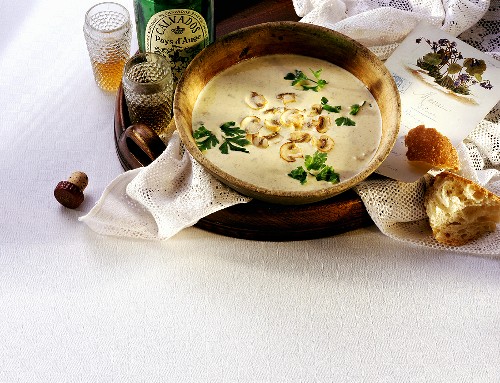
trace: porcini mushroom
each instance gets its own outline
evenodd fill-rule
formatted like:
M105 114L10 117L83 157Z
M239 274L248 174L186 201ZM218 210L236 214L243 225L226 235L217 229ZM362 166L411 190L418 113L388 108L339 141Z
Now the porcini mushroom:
M252 144L257 147L262 148L267 148L269 145L269 143L266 137L257 135L254 135L252 139Z
M289 162L295 162L297 157L298 158L302 158L303 154L300 148L295 143L291 142L285 142L280 148L280 157L286 161Z
M322 105L320 104L314 104L311 106L311 110L309 114L310 117L313 117L318 115L321 114L322 110Z
M293 127L296 129L302 129L302 128L304 121L304 117L299 110L295 109L287 109L281 114L280 119L280 123L284 126L289 127Z
M324 134L319 137L319 138L314 140L314 145L319 151L324 152L328 152L332 150L334 146L334 140L329 136Z
M252 91L249 95L246 96L245 101L247 105L251 108L256 110L261 109L266 105L268 101L267 100L264 96L256 92Z
M311 136L309 133L300 131L295 131L291 133L290 134L289 140L292 142L301 143L308 142L311 140Z
M328 130L331 125L331 120L329 116L319 116L318 119L312 121L315 127L315 129L320 133L324 133Z
M281 100L285 106L288 103L297 101L296 100L296 94L294 93L281 93L276 96L276 98Z
M240 125L243 130L245 130L246 133L251 134L257 134L263 126L261 122L260 118L259 118L255 116L247 116L241 121Z

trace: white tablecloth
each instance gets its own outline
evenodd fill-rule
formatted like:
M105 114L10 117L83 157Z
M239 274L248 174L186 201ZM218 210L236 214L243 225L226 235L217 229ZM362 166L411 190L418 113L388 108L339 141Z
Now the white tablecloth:
M244 381L489 382L500 382L500 260L440 251L430 251L387 238L374 226L331 237L308 241L275 243L240 240L221 236L195 228L188 228L166 242L152 242L99 236L77 219L92 208L108 183L123 171L116 155L113 134L114 95L102 92L94 83L82 31L84 13L94 1L29 0L14 3L0 0L0 223L0 382L129 382ZM53 198L53 188L75 170L85 171L89 177L85 201L76 211L63 208ZM122 2L133 15L132 1Z

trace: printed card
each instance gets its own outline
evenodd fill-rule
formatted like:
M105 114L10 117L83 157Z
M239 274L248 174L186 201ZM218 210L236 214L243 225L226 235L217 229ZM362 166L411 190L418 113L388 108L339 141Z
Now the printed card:
M456 148L500 100L500 62L492 58L458 39L435 27L423 22L417 26L388 59L385 64L393 76L401 96L402 116L399 137L391 153L379 168L376 173L405 182L415 182L429 170L412 164L406 158L405 136L409 130L419 125L423 125L427 128L434 128L449 138Z

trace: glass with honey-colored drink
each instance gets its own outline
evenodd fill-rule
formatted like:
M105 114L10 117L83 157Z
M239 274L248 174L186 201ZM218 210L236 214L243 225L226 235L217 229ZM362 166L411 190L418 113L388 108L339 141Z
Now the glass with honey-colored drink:
M161 138L171 119L172 115L172 108L174 89L173 78L170 60L164 56L151 52L139 53L130 58L126 63L123 75L123 87L126 103L132 124L139 123L144 124L155 130Z
M129 13L126 8L119 4L111 2L104 2L94 6L87 11L83 28L89 55L93 70L96 83L104 90L109 91L116 91L121 82L124 66L130 55L131 35L131 25Z

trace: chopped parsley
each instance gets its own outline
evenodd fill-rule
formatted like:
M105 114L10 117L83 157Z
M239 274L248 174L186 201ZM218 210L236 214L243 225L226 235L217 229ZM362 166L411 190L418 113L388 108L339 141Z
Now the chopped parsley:
M354 126L357 124L353 120L347 117L340 117L334 120L337 126L343 126L341 125L350 126Z
M246 132L238 127L235 127L235 123L236 122L232 121L231 122L227 122L221 125L220 128L223 133L227 136L232 137L245 136Z
M322 109L323 109L329 112L335 113L339 113L341 109L341 106L334 106L328 105L328 101L329 101L326 97L322 97L321 100Z
M307 181L307 175L309 174L315 177L317 181L325 181L333 183L337 183L341 181L338 173L336 173L332 167L325 164L327 158L327 154L317 151L312 156L306 155L304 159L304 165L306 169L304 167L300 166L293 170L287 175L292 178L298 180L301 184L305 184Z
M357 114L362 106L363 107L366 103L364 100L362 104L357 104L351 105L349 114L352 115L357 115Z
M307 155L306 155L304 159L305 161L304 165L305 165L307 170L320 170L324 165L327 159L327 154L322 152L316 151L314 155L313 156Z
M246 138L246 132L238 127L235 126L235 122L231 121L232 122L227 122L221 125L220 128L223 134L222 138L223 142L219 147L219 150L224 154L228 154L230 150L233 151L238 151L248 153L250 153L243 147L251 143ZM197 145L200 150L208 150L220 143L219 141L213 133L202 125L198 129L193 132L193 138L195 138Z
M219 141L217 138L210 130L206 129L204 125L201 125L197 130L193 132L193 138L195 138L196 143L199 149L202 151L210 149L219 143Z
M220 128L225 135L223 138L224 142L219 148L220 152L224 154L228 154L230 150L234 151L238 151L250 153L243 147L251 143L246 139L246 132L238 127L235 127L235 122L227 122L220 126Z
M300 86L304 91L311 90L317 92L323 88L328 82L320 78L321 76L322 69L315 71L309 68L313 75L315 79L309 77L300 70L295 69L294 73L290 72L283 79L292 81L292 86Z
M300 181L301 184L305 184L307 180L307 174L308 174L305 169L301 166L297 168L292 170L288 175L292 178L297 180Z
M338 172L337 174L331 166L323 166L320 170L316 175L316 180L320 181L322 180L333 183L334 184L340 182L340 178Z

